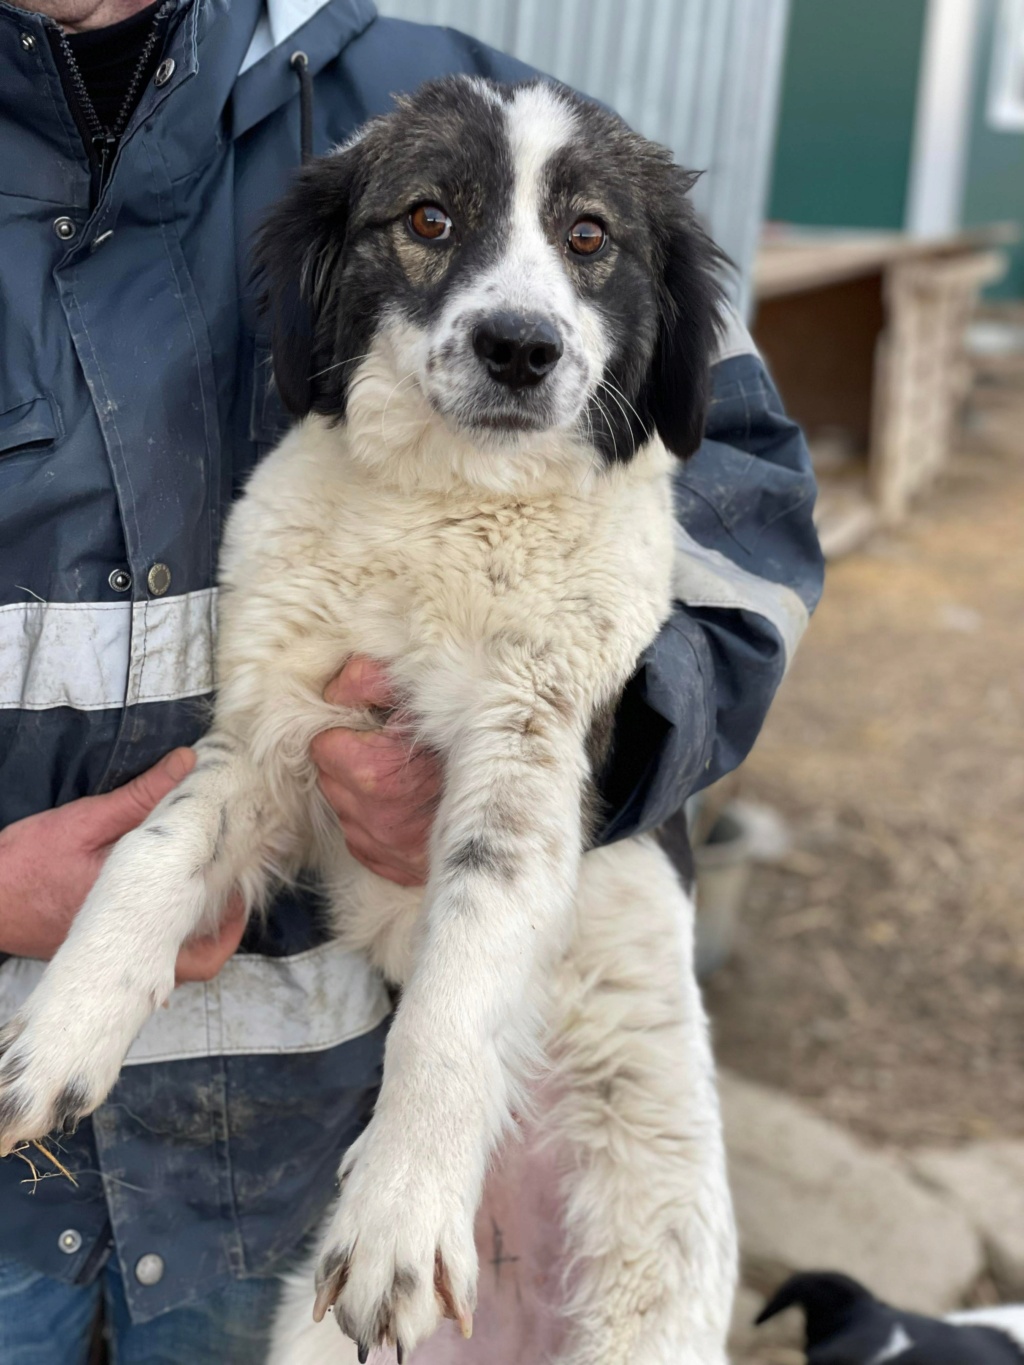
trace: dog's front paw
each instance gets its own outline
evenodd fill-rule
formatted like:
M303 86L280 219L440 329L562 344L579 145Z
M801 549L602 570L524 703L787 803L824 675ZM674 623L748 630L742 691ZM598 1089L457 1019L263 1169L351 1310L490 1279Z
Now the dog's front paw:
M6 1156L21 1143L43 1137L55 1129L66 1135L73 1132L81 1118L92 1111L105 1097L106 1090L99 1081L93 1059L75 1056L66 1048L61 1032L35 1028L23 1013L0 1030L0 1157Z
M476 1291L477 1261L473 1233L473 1208L462 1190L446 1186L431 1162L395 1161L393 1148L372 1142L372 1128L349 1152L341 1171L342 1193L327 1230L317 1274L317 1294L314 1315L318 1322L332 1306L341 1330L359 1344L359 1361L365 1361L372 1346L394 1345L399 1360L435 1330L443 1316L456 1320L466 1338L471 1334Z
M125 983L90 981L86 986L62 976L52 967L16 1017L0 1029L0 1158L22 1142L39 1139L55 1130L67 1134L73 1132L79 1121L102 1103L117 1079L125 1054L138 1026L134 994Z

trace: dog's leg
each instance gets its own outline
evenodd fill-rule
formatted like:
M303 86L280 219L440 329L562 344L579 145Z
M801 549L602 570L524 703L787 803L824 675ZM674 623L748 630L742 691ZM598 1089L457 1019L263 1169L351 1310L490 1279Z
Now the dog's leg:
M552 1137L565 1146L568 1172L565 1183L569 1277L569 1319L563 1365L722 1365L736 1273L736 1243L707 1024L692 965L692 909L664 855L650 839L628 841L587 855L581 871L577 936L557 988L562 1007L553 1048L560 1097L550 1116Z
M135 830L122 838L112 851L65 940L21 1012L0 1031L0 1156L21 1141L39 1138L56 1128L68 1131L105 1098L116 1079L126 1053L144 1021L172 992L177 951L191 934L214 929L228 894L245 871L242 888L250 904L259 897L260 855L270 832L259 776L234 739L215 733L199 743L196 767Z
M571 707L558 691L472 676L473 661L459 661L458 673L439 680L434 696L443 697L452 728L438 724L431 738L447 752L446 788L437 822L422 942L388 1041L382 1092L371 1124L342 1162L342 1196L329 1222L318 1277L317 1313L333 1304L341 1327L364 1350L389 1340L407 1351L434 1329L443 1312L470 1332L477 1264L472 1227L488 1159L506 1122L527 1060L535 1055L542 1028L544 993L554 963L568 945L580 851L580 792L585 770L582 734L571 724ZM417 699L418 714L436 722L437 712Z

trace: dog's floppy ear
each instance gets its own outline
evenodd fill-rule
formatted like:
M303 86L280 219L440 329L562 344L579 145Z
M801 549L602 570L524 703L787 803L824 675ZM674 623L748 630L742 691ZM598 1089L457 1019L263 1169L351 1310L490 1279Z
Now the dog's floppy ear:
M331 320L325 316L337 302L336 291L331 290L331 275L340 262L360 160L358 144L305 166L270 213L257 235L254 251L254 274L260 293L260 306L269 323L274 377L283 405L296 417L306 416L316 405L323 389L317 382L318 372L332 360L323 358L331 345Z
M805 1311L807 1347L811 1348L833 1336L846 1326L852 1314L863 1307L877 1303L870 1291L854 1279L838 1272L803 1272L791 1276L776 1292L757 1316L756 1324L761 1325L790 1307L799 1306Z
M647 382L646 407L666 448L683 459L693 453L701 443L709 398L711 365L722 323L723 296L720 274L728 262L697 221L687 194L697 178L673 166L670 185L651 210L659 260L658 337Z

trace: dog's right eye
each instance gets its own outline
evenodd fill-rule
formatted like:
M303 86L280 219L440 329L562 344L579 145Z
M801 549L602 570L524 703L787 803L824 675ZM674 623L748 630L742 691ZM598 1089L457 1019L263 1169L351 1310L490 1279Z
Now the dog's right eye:
M417 237L431 241L449 238L452 228L452 221L442 207L433 203L423 203L410 210L407 221L411 232Z

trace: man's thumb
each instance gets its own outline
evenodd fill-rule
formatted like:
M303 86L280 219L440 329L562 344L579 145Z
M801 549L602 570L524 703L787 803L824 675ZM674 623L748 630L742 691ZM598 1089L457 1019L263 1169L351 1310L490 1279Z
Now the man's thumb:
M194 767L196 759L193 749L181 747L172 751L155 765L126 784L109 793L92 798L94 809L96 842L97 846L113 842L123 834L138 826L165 795L171 791Z

